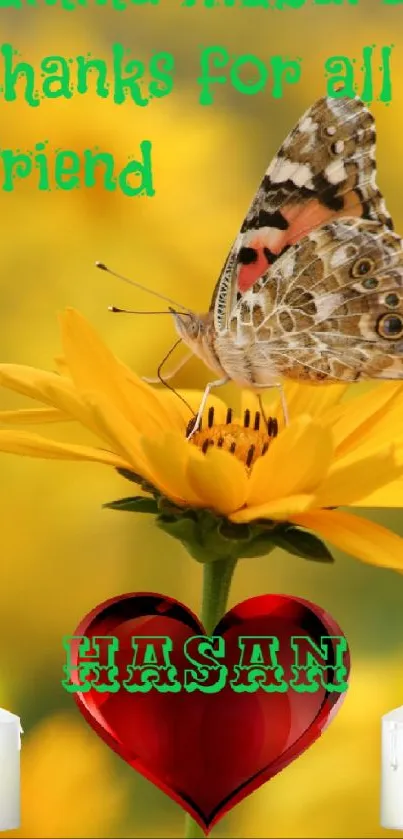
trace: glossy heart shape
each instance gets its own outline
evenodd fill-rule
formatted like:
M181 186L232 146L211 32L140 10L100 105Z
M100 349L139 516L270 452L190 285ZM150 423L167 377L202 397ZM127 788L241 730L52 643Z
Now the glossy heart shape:
M254 693L236 693L228 683L217 693L187 692L161 693L154 689L147 693L130 693L123 686L115 693L98 691L93 688L74 694L81 713L101 738L137 771L154 783L188 812L207 832L231 808L301 755L319 736L332 719L345 694L321 686L314 692L299 692L290 688L285 692L266 692L260 688ZM127 665L133 662L132 636L169 636L174 644L170 658L177 670L179 681L189 663L184 657L183 644L190 636L204 635L204 629L196 617L183 605L173 599L156 594L134 593L117 597L101 604L85 617L75 632L74 636L115 636L120 643L115 661L123 678L127 677ZM280 644L278 661L284 669L284 679L292 678L291 664L295 663L290 641L292 636L308 636L319 648L322 636L344 637L342 631L332 618L319 607L307 601L289 596L263 595L242 602L226 614L213 633L225 639L225 662L230 672L233 665L239 663L240 651L238 640L241 636L277 636ZM72 667L78 667L78 641L72 648ZM332 640L328 664L336 661L335 644ZM347 651L342 662L349 672L349 656Z

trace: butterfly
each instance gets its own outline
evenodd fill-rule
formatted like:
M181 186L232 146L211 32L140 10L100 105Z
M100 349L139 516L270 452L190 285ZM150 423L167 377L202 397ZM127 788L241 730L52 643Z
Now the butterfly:
M322 98L313 104L288 135L267 170L221 272L207 314L172 312L180 339L219 377L207 385L192 433L198 429L210 390L230 381L260 393L267 387L281 387L282 378L319 384L356 382L365 379L403 379L403 248L376 182L376 135L374 117L359 98ZM287 422L287 409L282 392L284 414Z

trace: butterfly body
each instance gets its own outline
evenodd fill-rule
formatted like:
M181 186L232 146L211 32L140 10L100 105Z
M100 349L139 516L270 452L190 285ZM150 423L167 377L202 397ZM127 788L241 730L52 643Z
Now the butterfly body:
M220 275L208 314L190 317L175 315L177 330L186 344L220 377L220 383L230 380L243 387L262 389L278 384L282 378L324 384L334 382L354 382L367 378L403 379L403 242L393 230L392 221L376 183L375 128L373 116L359 99L325 97L317 101L303 116L287 138L267 170Z

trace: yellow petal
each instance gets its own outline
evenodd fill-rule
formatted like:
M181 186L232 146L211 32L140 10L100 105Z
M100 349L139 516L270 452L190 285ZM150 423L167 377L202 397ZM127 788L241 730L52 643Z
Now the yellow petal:
M333 463L322 485L316 492L317 507L329 507L346 506L366 496L394 480L403 474L403 463L399 462L394 447L388 446L374 452L358 456L354 451Z
M297 383L290 383L286 392L287 405L290 419L295 418L302 414L307 414L314 418L321 417L328 410L340 402L348 387L343 384L314 385Z
M403 508L403 479L402 478L387 483L370 493L366 493L360 498L355 501L350 502L351 506L363 508Z
M253 506L291 495L305 494L313 491L324 478L330 465L332 454L332 441L330 431L313 422L309 417L302 416L287 426L271 444L266 455L258 459L254 465L249 483L248 506Z
M342 511L313 510L313 511L291 516L290 521L316 532L319 536L328 541L344 552L363 561L374 565L403 570L403 539L385 528L368 520L354 516Z
M323 413L339 403L347 389L347 385L325 385L319 386L286 381L283 384L284 395L289 417L292 421L303 415L308 415L313 418L322 417ZM277 418L280 430L284 428L283 412L279 388L275 387L266 389L261 392L266 416L272 416ZM258 410L256 393L252 391L245 391L243 398L243 409Z
M218 449L210 448L205 455L190 457L187 466L187 477L192 488L203 501L203 506L213 509L222 514L226 515L243 506L245 502L248 488L248 480L246 470L243 464L230 453Z
M291 516L299 514L313 507L315 503L315 496L311 494L303 494L299 495L292 495L285 498L276 499L271 502L261 504L256 506L248 507L233 513L229 517L233 522L240 523L246 523L251 522L257 519L270 519L278 521L288 521Z
M48 459L79 461L94 461L118 468L130 468L128 462L114 453L91 447L60 443L47 439L35 434L19 431L0 431L0 451L2 452Z
M60 318L62 334L62 340L67 364L75 384L80 392L99 392L138 428L140 433L157 434L166 427L166 419L156 392L128 370L117 360L91 326L78 312L69 309Z
M153 483L165 495L171 499L199 507L203 505L203 499L198 496L190 484L187 473L187 466L189 457L195 457L204 458L201 453L183 437L172 433L168 433L161 438L155 439L141 437L139 441L143 455L154 478Z
M100 393L94 394L83 394L83 398L99 435L109 440L111 446L125 461L129 463L134 471L152 482L152 476L147 468L147 464L140 447L138 434L134 428L115 406L106 400Z
M356 434L352 435L341 450L352 451L358 447L364 446L368 448L382 447L391 442L394 441L403 443L403 428L402 424L403 406L403 389L390 400L383 410L377 412L373 419L357 430Z
M47 404L58 405L51 401L48 392L48 386L53 386L56 397L58 392L74 394L74 390L71 384L66 378L59 375L24 365L8 364L0 364L0 385L22 395L38 400Z
M0 364L0 385L20 394L35 399L60 410L66 415L81 422L93 431L94 429L87 412L79 395L76 391L72 382L65 377L45 371L22 365Z
M180 391L173 392L168 387L151 386L138 377L131 369L119 361L119 365L123 376L124 388L128 388L129 399L134 399L137 405L142 404L147 415L151 414L159 419L160 426L166 429L176 430L183 433L193 414L191 407L186 406L179 395ZM147 427L147 421L143 425L144 432Z
M69 378L71 378L70 372L65 358L62 356L56 356L54 359L56 369L59 374Z
M374 438L373 430L376 423L388 414L391 404L403 392L401 383L386 382L378 384L366 393L339 406L333 411L324 416L323 420L327 427L332 427L334 445L337 450L337 454L343 455L352 449L358 443L363 440L364 435L368 432ZM381 445L387 440L383 439L380 443Z
M44 409L26 409L11 411L0 411L0 423L23 425L48 423L63 422L70 421L71 417L58 409L52 408Z

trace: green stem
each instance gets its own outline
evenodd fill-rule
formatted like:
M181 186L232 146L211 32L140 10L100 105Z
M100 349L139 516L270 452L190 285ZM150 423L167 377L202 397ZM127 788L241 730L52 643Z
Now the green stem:
M217 560L208 562L203 565L203 591L202 600L201 619L207 635L211 634L222 617L225 613L231 583L237 560L231 559ZM187 814L186 819L185 839L198 839L205 836L204 832L198 824Z
M230 587L237 560L233 559L225 559L223 560L217 560L205 563L203 567L203 590L202 599L201 620L207 634L211 634L225 613L227 608L227 604Z
M199 837L203 837L205 839L205 834L201 827L191 818L189 814L186 814L185 821L185 839L199 839Z

